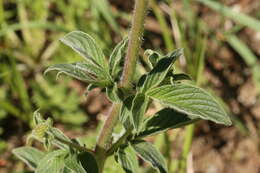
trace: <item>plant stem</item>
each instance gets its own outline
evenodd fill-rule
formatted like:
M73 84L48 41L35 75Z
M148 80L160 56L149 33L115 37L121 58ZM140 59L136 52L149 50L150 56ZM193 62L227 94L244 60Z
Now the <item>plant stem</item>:
M144 20L146 13L148 4L148 0L136 0L135 3L135 7L133 16L132 21L132 27L130 32L127 53L124 66L122 79L120 85L121 83L121 87L127 90L131 89L131 83L135 73L136 65L139 51L142 41L142 36L144 28Z
M58 141L60 141L60 142L70 146L71 147L83 152L86 152L95 153L91 150L86 148L79 145L75 143L73 143L69 141L67 141L63 139L56 136L55 135L55 139Z
M113 129L117 122L119 113L120 113L121 103L113 103L109 114L102 129L98 138L98 139L95 150L99 166L99 172L102 173L102 172L107 155L106 153L108 149L110 146Z
M135 73L136 64L139 51L141 44L142 37L144 25L144 20L148 4L148 0L135 0L135 6L132 23L132 27L130 32L129 39L127 54L125 58L125 62L123 72L122 80L120 81L120 85L123 89L128 90L131 88L131 83ZM102 173L104 165L107 155L107 150L109 149L112 135L113 129L117 122L121 107L122 103L113 103L111 110L105 123L99 135L95 150L97 158L99 162L99 173Z
M133 128L131 128L126 131L125 132L117 141L113 144L107 152L108 157L109 156L113 154L116 150L127 138L128 137L129 137L132 132Z

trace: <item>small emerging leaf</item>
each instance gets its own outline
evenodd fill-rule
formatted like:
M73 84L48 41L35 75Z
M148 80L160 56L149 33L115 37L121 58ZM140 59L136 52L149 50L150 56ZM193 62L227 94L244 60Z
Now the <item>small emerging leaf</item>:
M161 153L150 143L142 140L138 141L135 141L131 142L131 145L138 155L144 160L148 162L156 169L161 173L167 173L168 171L165 160Z
M144 53L144 55L148 57L150 63L150 67L152 68L155 67L157 63L163 56L161 55L157 52L153 50L149 49L147 49Z
M153 71L149 72L142 87L140 89L141 92L144 93L149 89L158 86L165 78L168 72L171 68L173 64L176 60L182 53L182 49L178 49L176 50L170 54L166 55L165 57L160 59L156 65L152 70Z
M32 169L36 169L37 166L40 161L44 156L44 153L32 147L27 147L27 146L25 147L21 147L17 148L12 151L14 155L15 155L25 163Z
M201 118L206 120L210 120L214 122L227 125L231 125L231 121L229 117L223 109L211 95L206 92L202 89L192 85L188 84L177 83L173 85L166 85L151 89L147 93L147 95L156 100L174 109L187 115L192 118Z
M118 159L119 164L120 164L125 171L127 173L138 173L138 159L134 151L131 146L126 146L128 147L120 147L116 154Z
M56 128L50 128L48 132L50 135L54 137L54 139L52 141L53 144L62 149L69 149L69 146L60 141L61 140L69 142L71 142L71 141L65 134L64 135L62 131ZM58 138L59 140L56 139Z
M139 133L137 137L143 137L153 135L167 130L172 129L178 128L194 122L198 119L193 119L188 117L187 115L180 112L178 112L170 108L165 108L161 110L154 115L150 117L144 122L144 126L143 130Z

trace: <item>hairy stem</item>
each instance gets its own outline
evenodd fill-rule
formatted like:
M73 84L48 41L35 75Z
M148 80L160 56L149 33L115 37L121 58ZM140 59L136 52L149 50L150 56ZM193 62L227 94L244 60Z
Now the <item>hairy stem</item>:
M148 0L136 0L134 12L132 20L132 27L130 32L127 53L124 66L122 79L121 81L121 85L124 89L129 90L131 87L131 83L133 79L135 72L137 61L139 51L142 41L142 37L144 26L144 19L145 17L148 4Z
M131 128L126 131L125 132L117 141L113 144L107 152L108 157L109 156L112 155L121 144L124 143L127 138L131 135L133 128Z
M135 73L136 64L139 50L141 43L144 25L144 20L148 4L148 0L135 0L135 6L132 23L132 27L130 32L129 39L127 54L125 58L125 62L122 76L122 80L120 82L120 86L124 89L129 90L131 87L131 83ZM97 158L99 162L99 173L102 173L104 165L107 155L107 150L109 149L112 135L113 129L117 122L121 107L122 103L113 103L111 110L105 123L99 135L95 150Z
M109 114L102 129L98 138L98 139L95 150L99 166L99 172L101 173L103 169L104 165L107 155L106 153L109 147L110 147L112 132L114 127L117 122L119 113L120 113L121 103L114 103L112 106Z

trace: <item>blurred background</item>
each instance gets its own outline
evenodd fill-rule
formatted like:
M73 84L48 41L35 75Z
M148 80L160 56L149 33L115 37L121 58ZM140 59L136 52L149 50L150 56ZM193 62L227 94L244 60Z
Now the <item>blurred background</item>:
M154 49L164 54L177 48L184 48L185 56L178 61L176 69L189 73L197 84L212 93L223 105L233 120L233 126L226 127L205 121L177 130L173 130L161 135L147 139L152 141L159 147L166 158L171 173L260 173L260 167L260 34L260 0L150 0L150 6L145 26L144 43L141 52L141 56L145 49ZM129 30L134 0L0 0L0 173L27 173L31 170L11 154L12 149L19 146L25 145L26 138L32 127L32 113L39 108L41 113L46 117L52 117L55 122L55 126L62 130L70 137L77 137L89 147L94 146L98 131L111 103L105 98L105 94L101 90L96 89L85 95L87 85L71 78L63 76L56 80L54 72L43 76L43 71L50 65L59 63L74 62L82 59L78 55L57 40L65 34L74 30L80 30L88 33L96 39L107 57L115 45L126 36ZM109 158L104 172L111 172L123 173L113 158ZM142 172L147 173L153 172L148 166L141 162ZM140 58L144 64L145 59Z

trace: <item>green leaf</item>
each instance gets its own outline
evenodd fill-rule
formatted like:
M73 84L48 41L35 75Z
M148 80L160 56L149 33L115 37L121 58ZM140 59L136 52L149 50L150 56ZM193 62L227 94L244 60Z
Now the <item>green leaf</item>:
M149 100L149 98L145 95L141 93L138 93L135 97L132 104L131 110L130 119L132 123L134 128L137 132L141 129L143 121L143 118L147 108Z
M76 173L87 173L83 167L81 163L77 157L78 156L74 153L75 154L68 154L70 155L65 158L65 162L66 168L70 170L70 171L74 171Z
M118 95L118 90L116 82L114 85L110 87L106 87L106 93L107 97L111 100L109 101L115 102L119 102L120 100L119 96Z
M20 147L13 150L12 151L14 155L15 155L29 166L30 168L35 169L36 169L37 166L40 161L44 156L44 153L32 147L27 147L28 146L24 147Z
M128 38L124 38L121 42L118 43L112 52L110 56L109 61L110 72L111 76L115 79L119 76L120 71L122 71L123 63L125 54L126 54L127 45L128 41Z
M192 78L188 75L184 73L177 73L179 74L174 74L172 75L173 81L186 80L192 80Z
M144 160L148 162L156 169L161 173L167 173L168 171L165 160L161 153L150 143L143 140L138 140L140 141L135 141L131 142L131 145L138 155Z
M173 85L166 85L151 89L147 93L147 95L156 100L178 111L188 115L191 118L201 118L206 120L210 120L214 122L226 125L231 125L232 123L229 117L223 109L211 95L202 89L192 85L188 84L177 83Z
M106 61L105 57L101 49L96 43L94 39L89 35L83 32L79 31L74 31L69 33L62 38L60 40L65 44L70 47L84 57L84 58L92 60L95 64L103 68L104 68L104 70L108 72L109 70L108 65Z
M81 164L86 171L88 173L98 173L98 166L96 158L93 156L94 155L88 152L81 152L78 156L78 158L81 163Z
M121 114L120 112L119 120L124 126L125 130L130 129L132 126L130 119L131 111L132 103L135 96L133 95L128 97L123 101L123 103L121 109Z
M44 156L38 164L37 168L35 172L36 173L63 173L65 169L64 158L67 153L63 150L57 150L53 151Z
M151 72L150 71L146 77L144 84L140 89L141 92L144 93L149 89L157 86L164 80L168 72L171 68L173 64L176 60L182 53L182 49L178 49L173 52L167 55L163 58L159 60L155 67L153 68Z
M125 171L127 173L138 173L138 159L134 151L131 146L126 146L128 147L120 147L116 154L117 158L118 158L118 162L122 167Z
M175 111L174 109L169 108L165 108L161 110L154 115L150 117L144 122L144 126L143 130L139 133L137 137L143 137L153 135L166 131L170 129L173 129L181 127L194 122L198 119L193 119L188 117L187 115L180 112Z
M150 65L151 68L155 67L157 63L163 56L161 55L157 52L153 50L149 49L147 49L146 51L145 49L144 55L148 57L148 58Z
M55 70L59 71L58 75L62 73L64 73L72 77L85 82L95 84L99 86L105 86L110 85L110 81L108 76L105 77L105 76L104 72L94 65L92 65L85 63L81 63L77 62L79 63L65 64L58 64L48 67L44 73L46 74L47 72Z
M62 131L56 128L50 128L48 132L48 133L54 137L54 139L52 141L53 144L62 149L69 149L69 146L63 143L58 140L57 139L57 138L64 141L71 142L71 141L65 134L64 135Z

